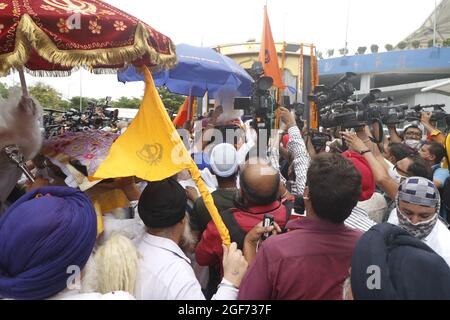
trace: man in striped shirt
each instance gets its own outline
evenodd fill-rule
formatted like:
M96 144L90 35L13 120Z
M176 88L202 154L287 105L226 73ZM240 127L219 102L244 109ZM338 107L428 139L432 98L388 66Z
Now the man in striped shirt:
M289 192L295 197L302 197L306 183L306 175L311 159L309 155L304 141L296 124L294 115L286 108L280 107L280 119L286 125L289 135L288 150L293 156L293 170L295 174L295 179L291 185ZM359 201L364 201L371 198L375 187L374 178L370 167L364 157L354 152L344 152L343 156L351 160L362 176L362 192ZM370 219L366 211L360 207L355 207L348 218L343 223L350 228L366 231L376 224ZM279 136L276 136L269 147L269 158L272 165L275 169L279 170ZM281 182L286 185L286 181L280 173Z

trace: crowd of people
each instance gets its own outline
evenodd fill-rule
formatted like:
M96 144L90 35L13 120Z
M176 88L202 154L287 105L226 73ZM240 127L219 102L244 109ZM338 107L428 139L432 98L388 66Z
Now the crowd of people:
M431 125L429 112L422 115L423 130L418 126L408 126L400 136L394 127L389 127L389 138L379 143L377 124L350 131L337 128L329 147L320 150L312 144L310 133L297 120L292 112L282 107L278 110L282 126L272 136L266 148L258 148L258 137L253 129L238 118L227 116L220 106L195 124L203 138L185 142L197 164L231 238L230 247L223 245L221 236L187 170L161 181L147 182L130 176L102 182L85 192L64 184L64 172L53 166L48 178L38 177L34 183L19 184L21 171L6 159L0 158L0 299L196 299L251 300L450 299L450 234L448 220L447 190L449 173L445 144L446 136ZM24 138L22 145L35 148L25 151L30 171L39 169L38 160L42 154L36 134L34 119L39 108L31 98L22 98L16 105L22 125L14 128L11 121L0 121L0 148ZM93 198L103 189L121 191L127 198L127 208L99 214ZM227 128L238 132L231 141L211 139L207 130ZM262 222L266 213L273 216L274 224L265 227ZM263 241L263 234L271 235Z

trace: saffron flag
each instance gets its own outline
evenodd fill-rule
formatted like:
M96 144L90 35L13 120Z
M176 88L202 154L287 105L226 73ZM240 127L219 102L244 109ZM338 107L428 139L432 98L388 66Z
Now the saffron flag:
M264 6L264 19L263 32L260 51L258 60L263 64L264 72L264 76L272 77L273 81L273 86L282 89L286 88L282 80L282 77L278 62L278 57L273 38L267 11L267 6Z
M154 84L150 71L144 66L145 88L145 93L137 115L125 132L112 145L107 157L101 164L91 179L102 179L135 176L148 181L158 181L170 177L184 169L188 169L200 192L206 206L221 236L223 243L228 246L231 242L228 230L224 224L215 206L212 198L200 176L199 170L187 151L164 106Z
M181 106L177 115L173 121L173 123L175 127L180 128L188 121L192 121L193 117L193 116L196 112L197 108L197 102L195 97L186 97L185 101L182 106ZM189 105L189 100L190 102L190 108Z

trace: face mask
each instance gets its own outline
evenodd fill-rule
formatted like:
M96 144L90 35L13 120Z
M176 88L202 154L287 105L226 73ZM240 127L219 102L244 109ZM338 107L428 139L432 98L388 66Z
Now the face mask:
M438 214L436 213L430 220L421 222L414 224L397 208L397 214L399 221L399 226L411 234L415 237L421 240L425 238L430 234L437 222Z
M398 183L400 184L407 178L402 176L401 176L394 167L393 167L389 169L388 173L390 177Z
M406 145L415 150L419 150L421 143L421 141L419 140L410 139L406 139L404 142Z

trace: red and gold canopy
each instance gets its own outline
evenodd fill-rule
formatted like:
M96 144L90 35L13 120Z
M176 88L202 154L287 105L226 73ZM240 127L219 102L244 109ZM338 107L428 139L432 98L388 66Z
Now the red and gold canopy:
M122 68L127 64L170 67L176 63L175 46L169 38L155 30L143 22L104 2L96 0L0 0L0 76L7 75L13 69L25 68L32 73L43 75L68 74L75 67L83 66L100 72Z

